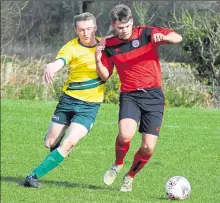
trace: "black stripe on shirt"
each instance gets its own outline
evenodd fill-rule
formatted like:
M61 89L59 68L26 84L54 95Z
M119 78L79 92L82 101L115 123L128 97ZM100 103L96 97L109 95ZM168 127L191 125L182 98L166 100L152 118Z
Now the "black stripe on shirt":
M105 54L109 57L124 53L137 49L146 45L151 42L151 36L152 28L144 28L141 34L138 38L134 39L124 42L121 43L116 45L110 46L106 46L105 50Z

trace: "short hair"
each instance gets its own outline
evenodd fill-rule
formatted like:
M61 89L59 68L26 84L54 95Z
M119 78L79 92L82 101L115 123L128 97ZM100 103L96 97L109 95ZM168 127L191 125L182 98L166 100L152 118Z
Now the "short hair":
M88 12L84 12L86 13L82 13L78 15L74 16L74 20L73 25L74 23L74 28L78 27L77 26L77 22L82 21L94 20L93 21L96 26L96 19L93 14L92 14Z
M123 4L118 4L120 5L117 5L111 10L110 15L112 23L115 23L117 20L123 22L127 22L132 18L132 14L131 9L127 6Z

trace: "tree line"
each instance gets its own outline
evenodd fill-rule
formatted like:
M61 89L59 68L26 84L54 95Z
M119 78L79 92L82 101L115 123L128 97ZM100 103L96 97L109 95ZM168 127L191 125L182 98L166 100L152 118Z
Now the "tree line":
M205 84L209 85L214 84L220 85L220 6L220 2L216 1L121 1L74 1L70 0L56 1L49 0L47 1L1 1L1 53L9 55L14 55L25 58L30 57L39 58L43 55L50 54L51 59L55 56L60 47L75 36L73 28L73 19L75 15L84 12L90 12L96 17L98 26L97 35L100 36L108 35L112 32L109 14L110 10L117 4L123 3L132 8L135 25L140 25L163 26L175 29L183 35L183 42L181 46L161 47L160 54L163 60L168 61L175 61L189 63L195 71L196 77Z

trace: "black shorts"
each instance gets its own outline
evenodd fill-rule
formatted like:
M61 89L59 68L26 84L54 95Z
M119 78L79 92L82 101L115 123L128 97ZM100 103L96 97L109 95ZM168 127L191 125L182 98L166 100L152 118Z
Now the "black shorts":
M161 88L152 88L148 89L141 89L136 91L128 92L124 93L124 92L120 93L120 104L119 117L119 121L125 118L129 118L134 119L137 123L137 125L140 121L139 131L140 133L144 133L151 134L158 136L159 134L163 118L165 99L163 92Z

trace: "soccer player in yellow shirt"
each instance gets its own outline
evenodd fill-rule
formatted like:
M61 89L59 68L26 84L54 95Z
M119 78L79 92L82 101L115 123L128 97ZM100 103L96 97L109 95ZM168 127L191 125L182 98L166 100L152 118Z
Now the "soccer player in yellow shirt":
M96 37L95 34L97 28L95 17L89 13L83 13L74 17L74 25L75 31L78 37L70 41L61 48L54 62L47 64L44 73L44 80L48 83L52 83L54 79L56 72L68 64L70 67L69 76L64 85L63 89L63 93L58 103L45 138L45 146L50 148L50 152L43 162L32 171L26 178L24 182L24 187L29 187L40 188L39 179L58 166L63 162L65 158L82 138L86 136L92 127L99 109L100 105L104 98L104 94L105 84L99 77L97 73L94 54L96 47L99 42L100 38ZM60 142L66 131L67 134L61 145Z

